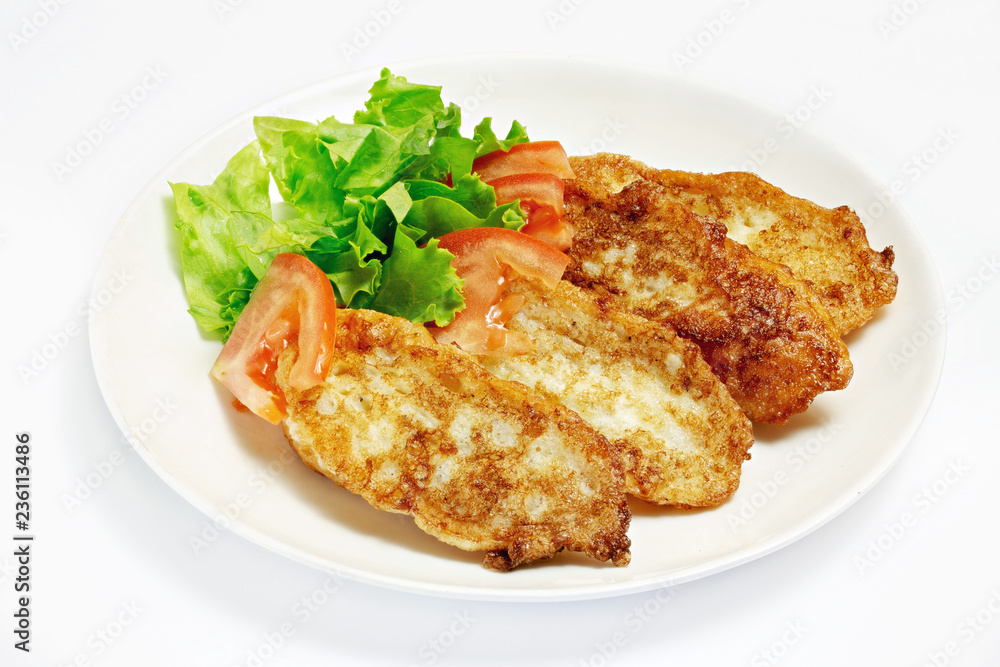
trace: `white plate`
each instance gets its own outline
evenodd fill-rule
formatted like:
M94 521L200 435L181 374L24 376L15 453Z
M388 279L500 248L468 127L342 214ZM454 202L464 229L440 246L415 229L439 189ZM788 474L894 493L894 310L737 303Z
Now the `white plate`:
M482 568L479 554L466 554L420 532L407 517L379 512L310 470L291 455L278 429L231 408L229 395L207 376L221 344L202 338L189 314L180 280L168 181L211 182L229 158L252 138L251 116L274 114L316 121L332 114L346 120L363 102L378 70L363 71L310 86L253 109L205 137L169 164L136 199L111 237L95 279L93 296L103 307L91 325L92 354L100 387L115 419L141 455L164 480L221 526L296 560L361 581L409 591L457 597L515 600L583 599L642 591L703 577L765 555L806 535L851 505L889 469L913 435L933 398L943 361L944 331L936 316L944 311L942 292L930 257L912 224L898 207L878 202L885 189L837 149L803 128L790 133L783 115L729 93L659 72L605 62L562 57L492 56L398 65L391 69L415 82L442 85L445 99L462 105L466 129L490 115L499 133L516 117L535 139L559 139L571 154L608 150L632 155L653 165L697 171L728 171L756 158L761 176L787 191L828 206L848 204L863 215L873 247L895 246L900 288L895 302L848 340L856 371L849 389L825 395L785 427L760 427L739 491L726 505L709 511L684 512L633 505L631 565L618 569L571 555L502 575Z

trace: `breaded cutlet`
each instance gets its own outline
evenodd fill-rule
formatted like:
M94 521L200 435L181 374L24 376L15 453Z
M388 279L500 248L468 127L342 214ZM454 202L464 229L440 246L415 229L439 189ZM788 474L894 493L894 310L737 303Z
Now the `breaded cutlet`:
M672 200L663 186L639 178L619 190L608 170L580 169L566 187L565 219L577 230L569 254L572 258L564 277L577 285L614 300L623 309L650 320L673 327L681 336L697 343L713 371L727 387L731 395L753 421L784 423L791 415L804 411L819 393L846 387L853 373L848 353L818 295L786 267L757 256L744 246L727 238L725 226Z
M370 310L338 310L336 350L333 365L324 383L300 393L288 385L288 373L298 349L293 345L280 355L276 383L287 399L286 437L305 463L379 509L411 515L421 530L463 550L486 552L483 562L487 568L504 571L569 550L618 565L628 564L630 541L626 534L631 516L626 502L622 465L617 452L606 439L571 410L518 384L492 376L467 354L453 346L438 344L423 326Z
M656 169L624 155L600 154L591 156L571 157L570 162L575 172L588 179L601 178L617 191L635 180L643 179L663 186L667 197L685 205L697 214L710 217L726 225L728 236L761 257L788 267L796 277L807 282L818 295L830 315L834 327L841 335L863 325L882 307L894 300L898 280L893 268L894 254L891 246L879 251L872 250L865 228L857 214L846 206L826 208L808 200L793 196L748 171L706 174L666 169Z
M507 329L527 335L535 345L527 354L477 357L486 369L501 378L515 380L577 412L622 451L627 493L650 503L684 507L704 507L722 504L738 487L743 463L753 442L752 425L707 364L695 344L679 337L673 330L621 310L610 301L563 280L551 291L539 282L517 276L507 282L509 293L526 295L525 304L507 323Z

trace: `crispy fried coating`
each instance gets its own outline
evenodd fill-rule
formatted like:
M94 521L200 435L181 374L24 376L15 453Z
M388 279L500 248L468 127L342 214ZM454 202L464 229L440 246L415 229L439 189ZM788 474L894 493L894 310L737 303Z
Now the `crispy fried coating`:
M449 544L468 551L485 551L484 567L503 571L555 555L562 550L580 551L598 560L625 566L630 558L627 530L630 521L620 459L608 441L572 411L517 384L494 377L458 348L437 344L424 327L393 316L362 310L339 310L335 360L325 383L299 394L287 384L288 370L297 351L291 346L281 357L276 379L288 402L288 416L284 422L286 437L305 463L379 509L411 515L420 529Z
M650 503L686 507L706 507L721 504L737 489L744 460L753 441L751 423L703 359L697 346L669 329L618 309L611 301L562 280L553 291L530 279L516 278L508 282L510 292L527 296L525 304L506 325L508 329L526 334L534 343L534 350L520 355L478 357L485 368L499 377L520 382L576 411L623 452L627 493Z
M578 231L569 254L573 257L564 277L574 283L617 300L625 309L649 320L673 326L680 335L697 343L709 364L751 420L783 424L793 414L803 411L820 392L845 388L853 372L849 356L817 294L787 268L757 256L742 245L727 238L725 226L671 200L661 185L638 179L617 191L613 162L601 169L575 169L576 179L567 183L565 216Z
M894 253L891 246L879 252L870 247L865 229L858 215L846 206L829 209L808 200L792 196L750 172L703 174L667 169L654 169L636 160L620 155L603 154L597 156L573 157L570 162L577 173L599 172L613 175L614 187L620 189L628 183L641 178L662 185L668 197L687 206L697 214L711 217L727 226L727 235L761 257L788 266L796 277L807 282L820 297L840 335L863 325L882 307L894 300L898 279L893 269Z

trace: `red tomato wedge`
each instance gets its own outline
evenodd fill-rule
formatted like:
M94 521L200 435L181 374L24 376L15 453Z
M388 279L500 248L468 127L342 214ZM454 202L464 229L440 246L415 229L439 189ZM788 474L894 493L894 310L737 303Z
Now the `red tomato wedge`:
M561 179L572 179L574 174L569 164L566 152L558 141L537 141L513 145L509 151L497 150L474 159L472 171L480 175L481 181L488 182L497 178L514 174L549 173Z
M289 385L301 391L321 383L325 378L333 358L336 328L336 302L332 286L323 271L303 256L285 253L276 256L264 275L255 287L229 338L211 370L211 375L230 390L241 404L255 414L274 424L280 423L285 416L286 402L273 380L278 356L288 345L297 340L299 349L298 356L290 372Z
M550 173L533 173L529 174L514 174L497 178L487 182L495 189L498 204L504 204L520 199L520 207L527 217L527 223L520 231L545 242L562 251L568 250L571 245L574 229L562 219L564 208L564 180Z
M575 230L562 220L564 208L564 180L575 178L564 149L558 141L539 141L514 145L508 152L498 150L477 158L473 164L473 170L485 182L495 188L498 205L520 200L521 209L527 216L527 221L521 232L539 239L562 251L569 250Z
M547 206L553 209L559 217L564 213L564 193L565 189L564 180L550 173L525 173L523 174L512 174L493 179L485 182L494 188L498 206L520 199L533 201L537 206Z
M531 341L526 337L507 330L504 325L524 303L524 295L508 293L505 285L509 271L541 280L547 287L554 288L560 279L569 261L568 256L543 242L519 232L502 228L481 227L451 232L440 237L438 246L456 255L451 263L459 277L464 279L463 293L465 307L450 324L442 328L428 327L439 343L455 343L465 351L475 354L517 354L531 349Z

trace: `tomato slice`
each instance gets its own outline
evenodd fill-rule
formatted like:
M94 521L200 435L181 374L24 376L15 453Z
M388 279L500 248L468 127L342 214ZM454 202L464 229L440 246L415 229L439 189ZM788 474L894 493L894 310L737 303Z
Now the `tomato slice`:
M520 231L548 243L560 251L565 251L570 248L575 229L563 220L564 206L564 180L550 173L533 173L529 174L514 174L497 178L487 182L495 189L498 204L503 204L520 199L520 206L528 218L526 224Z
M558 251L567 251L571 246L575 228L560 215L555 212L554 208L546 205L538 205L529 200L521 202L520 206L527 216L527 223L521 228L520 232L538 239L550 245Z
M538 141L518 144L511 147L509 151L497 150L474 159L472 171L480 175L481 180L488 182L494 179L514 174L549 173L561 179L573 179L574 174L569 164L566 152L558 141Z
M298 341L298 357L290 371L289 385L301 391L321 383L325 378L333 358L336 328L336 302L332 286L323 271L303 256L283 252L275 257L265 274L255 287L230 336L211 370L211 375L229 389L240 403L255 414L274 424L280 423L285 416L286 402L274 379L278 356L291 342Z
M523 173L508 175L484 181L495 189L498 206L520 199L533 201L537 206L547 206L553 208L557 215L561 216L564 211L564 193L565 189L564 180L550 173Z
M485 182L494 187L499 205L520 199L520 206L527 216L527 223L520 231L552 245L556 250L564 251L569 249L575 230L562 220L564 209L564 180L574 178L565 150L558 141L540 141L514 145L508 152L497 150L474 160L473 170Z
M450 324L442 328L428 327L439 343L454 343L472 354L517 354L531 349L532 342L526 337L507 330L504 325L524 303L524 295L509 293L505 285L509 271L540 280L551 289L560 280L570 258L546 243L516 231L503 228L482 227L451 232L440 237L438 246L456 255L451 263L459 277L464 279L463 293L465 307Z

